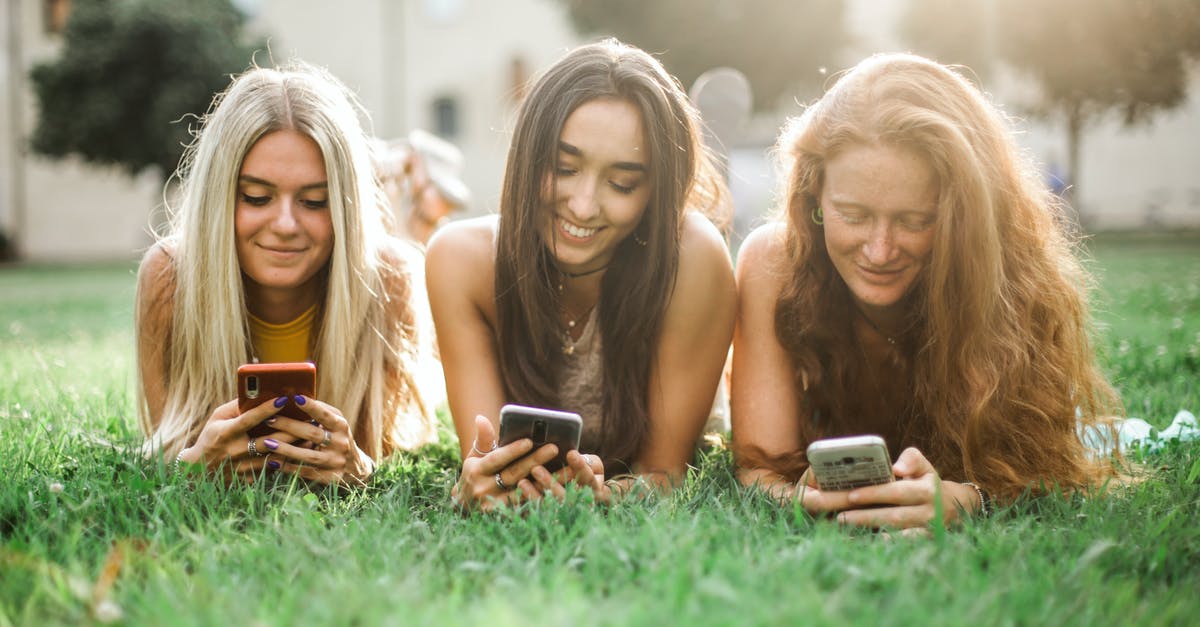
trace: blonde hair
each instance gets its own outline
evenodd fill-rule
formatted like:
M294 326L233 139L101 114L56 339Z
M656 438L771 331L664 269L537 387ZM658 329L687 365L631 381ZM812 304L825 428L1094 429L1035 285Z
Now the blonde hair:
M810 415L818 411L832 420L852 420L856 401L849 392L862 367L848 347L853 345L851 294L834 268L825 247L823 228L815 220L826 164L835 155L853 146L888 145L914 151L925 159L940 182L934 240L928 266L908 296L909 317L900 368L910 379L914 397L906 427L928 443L927 456L946 477L976 481L1005 496L1042 483L1071 487L1086 486L1112 474L1112 465L1091 463L1077 435L1077 425L1101 425L1120 403L1097 366L1089 337L1088 277L1063 229L1057 207L1031 164L1020 155L1004 117L971 83L945 66L911 54L872 56L839 79L826 95L786 127L776 147L789 172L783 210L787 224L789 280L775 309L777 334L797 369L797 388L806 387Z
M177 206L169 208L170 224L159 244L171 254L174 281L168 355L165 408L156 428L139 385L139 422L149 437L147 448L172 456L194 439L215 407L236 396L234 371L251 358L246 301L234 238L234 208L241 162L254 143L268 133L286 129L298 131L316 142L325 161L334 243L326 271L325 295L314 330L313 355L319 367L319 399L342 410L360 447L373 458L430 441L434 434L433 422L412 378L416 365L416 317L410 302L413 287L408 264L386 224L386 202L375 175L368 137L360 120L368 117L355 97L335 78L316 66L295 62L279 69L255 67L236 77L225 92L217 96L176 172L180 185Z

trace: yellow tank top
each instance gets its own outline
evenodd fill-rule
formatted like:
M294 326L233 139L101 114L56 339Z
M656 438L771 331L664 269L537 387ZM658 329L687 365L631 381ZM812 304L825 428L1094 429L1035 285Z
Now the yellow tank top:
M254 355L262 363L302 362L311 360L309 343L317 308L315 304L292 321L279 324L271 324L249 313L249 324Z

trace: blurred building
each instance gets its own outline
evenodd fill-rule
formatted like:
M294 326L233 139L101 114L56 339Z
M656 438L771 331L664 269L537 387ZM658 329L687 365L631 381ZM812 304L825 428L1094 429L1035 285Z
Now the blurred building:
M474 215L496 209L513 114L527 81L584 38L572 31L562 3L550 0L234 0L251 18L250 29L269 38L270 49L257 57L260 65L294 56L325 66L357 92L372 116L375 135L384 139L400 137L420 127L457 144L465 155L464 179L472 190ZM5 0L0 33L0 76L5 89L0 102L0 231L17 235L24 258L34 260L133 258L149 243L148 228L154 208L161 206L162 182L156 173L132 179L118 171L85 165L71 159L55 162L30 154L26 144L37 116L27 74L34 63L52 57L61 45L59 30L70 0ZM1083 167L1076 204L1091 228L1200 227L1200 141L1200 75L1190 101L1180 109L1159 115L1150 127L1124 129L1115 121L1090 128L1082 139ZM757 115L731 149L731 183L739 213L750 215L749 224L771 204L776 179L765 153L784 117L800 111L795 105L789 110ZM843 56L846 67L873 51L902 48L894 28L907 0L847 0L847 25L858 43ZM1026 122L1021 140L1032 155L1047 167L1065 168L1066 134L1058 125ZM1014 113L1030 96L1029 84L1019 77L1003 75L988 89Z

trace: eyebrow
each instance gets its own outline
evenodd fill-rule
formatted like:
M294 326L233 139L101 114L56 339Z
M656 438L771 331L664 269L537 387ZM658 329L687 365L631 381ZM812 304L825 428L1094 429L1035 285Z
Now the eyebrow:
M611 164L612 168L633 172L643 173L647 171L645 164L637 162L621 161ZM558 145L560 151L576 157L582 157L583 153L579 148L568 143L560 141Z
M269 181L248 175L239 175L239 181L249 183L275 188L278 186ZM305 185L300 188L301 191L305 191L313 189L326 189L328 186L327 182L321 182Z

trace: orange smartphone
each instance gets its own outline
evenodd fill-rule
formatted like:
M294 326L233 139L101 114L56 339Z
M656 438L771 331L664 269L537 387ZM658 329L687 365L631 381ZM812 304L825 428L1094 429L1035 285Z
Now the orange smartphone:
M286 416L307 422L311 419L295 404L293 397L298 394L315 399L316 377L316 366L309 362L296 362L294 363L262 363L246 364L239 367L237 373L238 399L239 413L243 413L266 402L282 396L288 397L287 403L276 415ZM257 437L270 434L275 430L264 422L248 430L249 437Z

